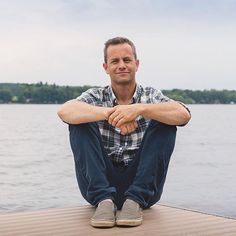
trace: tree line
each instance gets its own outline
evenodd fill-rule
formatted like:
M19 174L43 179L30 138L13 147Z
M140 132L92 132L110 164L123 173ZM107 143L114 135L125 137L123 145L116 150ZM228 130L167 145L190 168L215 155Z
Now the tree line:
M35 84L17 83L0 83L0 103L17 103L40 104L60 104L64 102L77 97L83 92L92 87L88 85L82 86L61 86L54 84L49 84L40 82ZM236 104L236 90L217 90L213 89L209 90L191 90L174 89L170 90L162 90L163 94L175 100L181 101L187 104Z

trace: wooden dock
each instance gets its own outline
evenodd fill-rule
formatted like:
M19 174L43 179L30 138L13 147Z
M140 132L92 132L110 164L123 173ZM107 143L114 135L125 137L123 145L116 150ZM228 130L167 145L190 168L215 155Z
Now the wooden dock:
M95 209L89 206L84 206L72 208L43 210L31 212L15 213L4 214L0 215L0 236L82 236L84 235L89 236L106 236L110 235L114 236L131 235L139 236L143 235L147 236L151 235L164 236L228 236L236 236L236 219L232 219L216 216L201 213L162 205L156 205L149 209L144 211L144 220L141 226L129 228L121 227L116 227L105 229L100 229L94 228L89 225L89 220Z

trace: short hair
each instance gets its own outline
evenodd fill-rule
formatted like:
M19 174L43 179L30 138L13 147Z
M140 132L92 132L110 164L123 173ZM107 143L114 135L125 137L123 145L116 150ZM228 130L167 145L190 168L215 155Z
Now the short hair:
M111 39L110 39L106 41L104 45L105 45L104 50L104 62L107 63L107 50L110 45L126 44L124 43L126 43L130 45L133 51L133 52L135 59L137 59L137 55L136 50L134 43L130 40L124 37L116 37Z

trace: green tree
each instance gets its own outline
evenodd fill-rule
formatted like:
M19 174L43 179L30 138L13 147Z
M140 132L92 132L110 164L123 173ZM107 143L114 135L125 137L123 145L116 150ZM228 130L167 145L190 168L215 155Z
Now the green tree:
M11 102L11 100L12 96L11 91L5 89L1 89L0 92L0 103L6 103Z

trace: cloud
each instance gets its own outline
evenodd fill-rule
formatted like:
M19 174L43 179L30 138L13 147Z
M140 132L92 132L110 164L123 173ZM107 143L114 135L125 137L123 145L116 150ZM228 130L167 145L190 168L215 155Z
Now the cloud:
M5 22L16 24L22 22L26 23L48 22L61 23L66 22L71 23L78 20L87 22L116 20L121 21L125 24L128 21L144 21L152 19L170 18L202 20L207 19L219 19L224 20L231 19L235 20L236 0L175 0L162 1L154 0L128 0L122 0L118 1L114 0L86 0L44 0L40 1L20 0L13 0L11 1L1 1L0 5L1 17Z
M1 31L0 46L1 59L0 57L1 82L36 82L40 81L59 84L80 85L86 84L103 85L107 84L108 80L101 66L103 58L102 51L104 42L109 38L119 35L128 37L134 41L137 46L138 55L142 62L137 76L141 84L152 85L161 88L236 88L236 83L233 78L236 72L233 64L236 51L235 17L233 13L235 9L235 1L179 1L151 1L146 0L140 1L115 1L111 0L89 1L62 0L38 1L1 1L0 6L0 27Z

